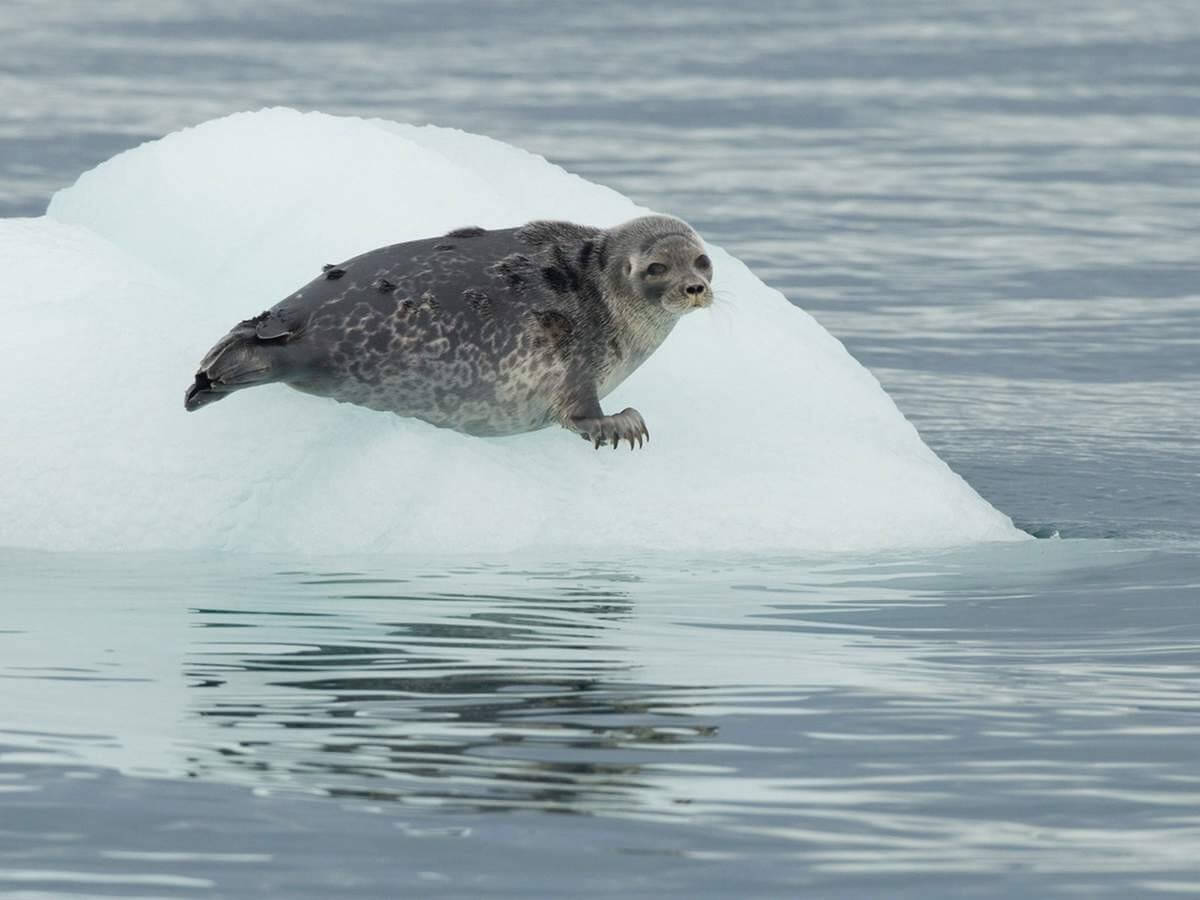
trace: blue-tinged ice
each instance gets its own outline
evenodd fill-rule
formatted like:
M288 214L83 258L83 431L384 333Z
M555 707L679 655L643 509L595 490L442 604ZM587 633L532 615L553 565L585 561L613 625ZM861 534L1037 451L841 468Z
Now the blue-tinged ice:
M627 199L514 147L459 131L274 109L215 120L119 154L55 196L45 217L0 223L0 253L5 273L0 334L0 545L103 550L228 548L310 552L382 551L475 553L534 547L565 549L869 550L1017 539L1022 534L929 450L872 376L811 318L717 247L712 247L718 305L685 318L660 350L605 402L607 411L634 405L645 416L654 440L642 451L597 451L560 428L504 439L481 439L271 386L246 391L192 415L183 411L183 393L202 354L233 324L270 306L331 263L376 247L471 225L506 227L537 218L567 219L605 226L648 212Z

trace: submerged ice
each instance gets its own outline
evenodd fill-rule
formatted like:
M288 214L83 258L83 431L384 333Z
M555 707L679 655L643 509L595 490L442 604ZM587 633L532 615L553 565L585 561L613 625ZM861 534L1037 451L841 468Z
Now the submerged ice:
M481 439L271 386L245 391L192 416L183 411L182 392L208 345L234 323L272 305L332 262L373 248L466 226L507 227L538 218L568 219L606 227L647 212L623 197L506 144L457 131L273 109L208 122L118 155L55 196L45 217L0 222L0 250L9 282L0 306L0 402L5 422L0 450L0 545L109 550L232 548L257 551L489 552L526 547L761 550L866 550L1014 539L1021 534L930 451L870 374L812 319L718 248L711 246L718 306L684 318L659 351L606 400L606 410L635 406L646 418L655 440L642 452L597 452L561 428L499 439Z

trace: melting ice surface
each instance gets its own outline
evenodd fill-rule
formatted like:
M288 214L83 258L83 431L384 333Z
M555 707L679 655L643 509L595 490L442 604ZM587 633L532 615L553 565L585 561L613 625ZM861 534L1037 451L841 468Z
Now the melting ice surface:
M234 548L253 551L502 551L521 547L860 550L1020 539L1021 534L930 451L871 375L823 328L719 248L712 248L719 301L713 311L686 316L659 352L605 401L606 411L635 405L655 436L648 451L596 452L561 429L487 441L272 386L247 391L194 415L184 414L181 396L202 353L234 323L268 307L330 263L381 245L433 235L464 225L506 227L536 218L568 219L607 226L647 212L623 197L504 143L457 131L273 109L210 121L116 156L55 196L45 217L0 224L0 255L10 276L0 340L0 405L7 413L0 467L21 476L0 481L0 545L58 549L120 550Z

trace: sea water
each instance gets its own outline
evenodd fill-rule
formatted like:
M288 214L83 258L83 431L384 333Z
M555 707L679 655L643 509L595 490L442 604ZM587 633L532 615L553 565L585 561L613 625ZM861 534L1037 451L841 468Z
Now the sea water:
M1200 203L1200 27L1190 3L1095 3L703 4L565 8L550 27L540 4L267 4L73 4L5 9L1 191L4 215L40 215L50 194L119 149L219 114L273 103L466 128L521 145L651 207L681 215L822 321L880 380L929 445L989 501L1043 540L935 551L793 556L726 553L717 530L706 553L430 556L58 553L8 549L0 555L0 889L13 897L622 895L756 896L1177 895L1200 890L1200 625L1198 385L1200 333L1194 222Z

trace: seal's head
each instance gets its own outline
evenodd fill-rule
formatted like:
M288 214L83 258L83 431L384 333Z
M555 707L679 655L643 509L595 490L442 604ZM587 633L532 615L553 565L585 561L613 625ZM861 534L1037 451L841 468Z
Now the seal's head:
M697 233L683 221L672 217L655 215L636 218L609 232L614 241L614 263L620 266L620 275L629 293L639 300L678 316L695 309L711 306L713 297L711 285L712 264Z

